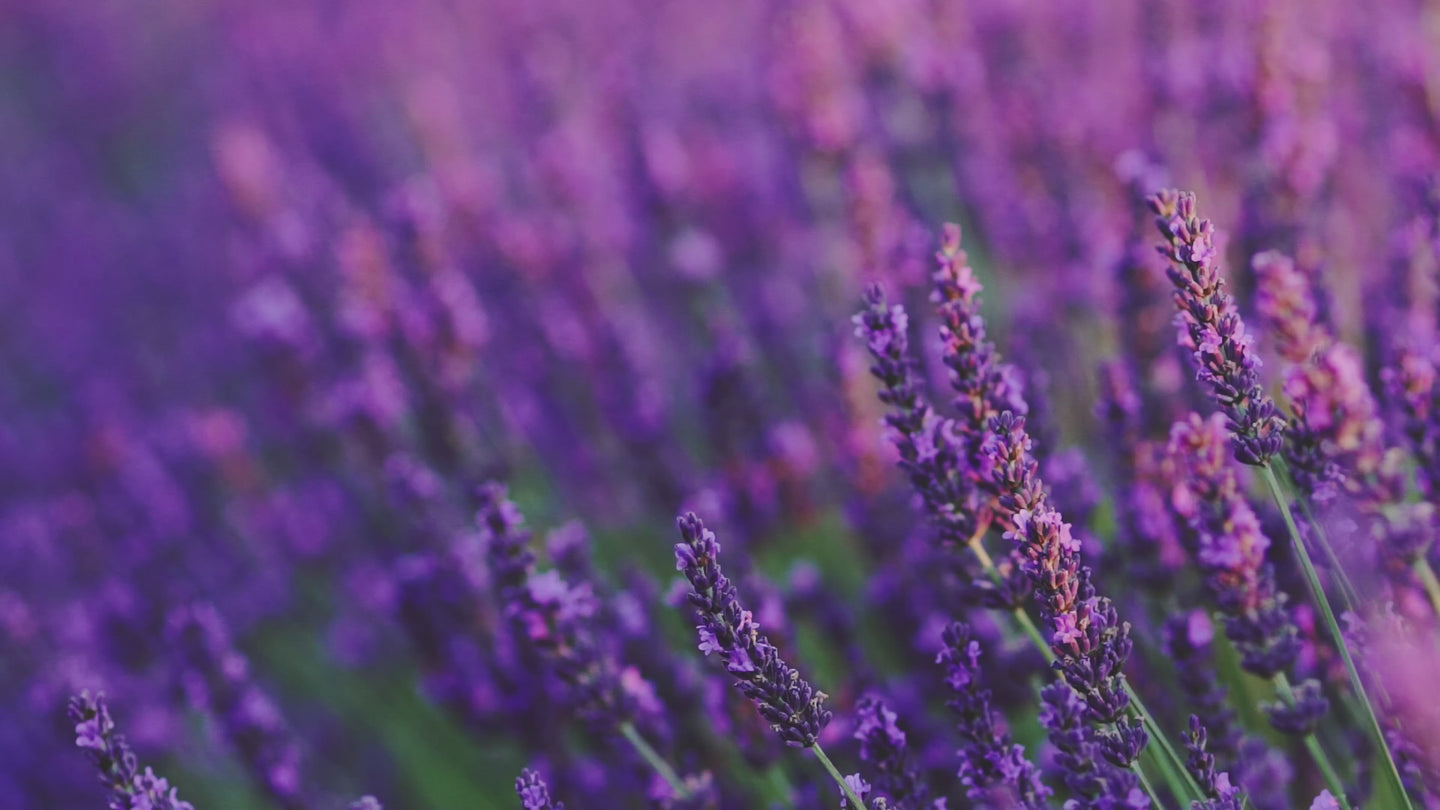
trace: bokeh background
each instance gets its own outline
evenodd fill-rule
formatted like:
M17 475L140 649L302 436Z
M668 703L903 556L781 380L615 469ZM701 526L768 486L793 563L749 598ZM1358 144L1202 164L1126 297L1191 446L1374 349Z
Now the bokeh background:
M133 743L199 807L232 810L273 806L183 694L165 629L176 606L213 603L301 745L304 778L324 797L375 793L399 808L515 807L509 787L526 756L478 696L470 718L446 706L397 616L396 561L465 530L474 485L502 477L536 528L589 532L598 564L617 591L646 604L686 656L684 622L666 604L676 510L700 509L769 580L753 587L783 603L817 571L842 599L859 598L865 564L922 529L878 425L881 413L850 318L870 280L910 305L922 336L936 226L958 220L986 287L992 334L1021 369L1069 461L1056 467L1098 538L1108 534L1107 470L1095 368L1123 347L1159 357L1151 390L1175 393L1189 384L1167 321L1135 303L1166 298L1138 195L1167 183L1194 189L1223 232L1242 308L1249 305L1245 258L1264 246L1285 249L1323 273L1335 323L1375 361L1393 340L1434 340L1432 193L1440 133L1440 14L1431 3L940 0L542 0L346 0L11 0L0 5L0 791L10 807L96 808L100 795L63 719L64 698L78 688L105 689ZM799 618L797 647L842 706L853 669L841 634ZM904 646L907 633L862 618L861 638ZM938 378L937 347L925 337L926 367Z

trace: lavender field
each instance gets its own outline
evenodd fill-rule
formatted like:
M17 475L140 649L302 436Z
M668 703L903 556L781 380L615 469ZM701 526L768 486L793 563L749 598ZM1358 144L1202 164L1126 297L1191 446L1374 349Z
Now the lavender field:
M0 807L51 810L717 810L862 807L871 810L1337 810L1440 809L1440 514L1440 4L1430 0L728 0L14 0L0 4L0 577Z

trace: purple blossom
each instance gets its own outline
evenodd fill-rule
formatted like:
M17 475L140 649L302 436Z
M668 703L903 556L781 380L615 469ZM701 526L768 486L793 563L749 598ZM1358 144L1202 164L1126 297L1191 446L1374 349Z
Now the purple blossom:
M1241 776L1239 757L1242 735L1234 709L1229 706L1226 691L1216 676L1213 649L1214 628L1208 615L1202 610L1193 610L1169 616L1164 628L1164 649L1173 662L1178 683L1185 694L1187 709L1194 712L1195 720L1203 725L1207 733L1206 751L1211 762L1218 762L1222 769L1237 769L1237 779Z
M520 799L523 810L564 810L564 802L552 802L546 782L537 772L526 768L516 780L515 789Z
M965 461L975 485L988 490L993 484L988 468L989 460L983 449L983 438L993 418L1007 411L1024 417L1028 410L1017 370L1001 362L994 345L987 340L985 323L980 311L979 293L982 289L961 245L961 232L958 225L947 223L942 228L931 300L936 304L941 322L942 355L955 396L954 407L961 417L957 432L967 443Z
M1041 689L1040 721L1057 752L1056 764L1066 786L1082 802L1081 806L1141 810L1152 807L1135 774L1115 764L1107 757L1094 725L1091 711L1070 686L1062 682L1054 682Z
M1440 503L1440 386L1437 382L1437 351L1401 350L1393 365L1384 371L1387 394L1402 434L1408 441L1417 463L1416 481L1422 492L1431 503Z
M959 774L968 798L977 802L1009 803L1026 808L1044 808L1051 791L1041 782L1039 772L1026 759L1023 746L1013 743L1008 732L992 710L989 690L981 687L980 648L967 625L955 623L946 628L943 639L945 646L936 657L936 663L944 666L951 697L946 703L958 718L958 731L966 743L958 752L961 762Z
M1319 503L1331 499L1342 490L1370 510L1401 500L1403 488L1395 455L1386 451L1379 406L1365 378L1361 357L1347 345L1336 341L1317 314L1315 282L1287 256L1272 251L1257 255L1253 261L1259 285L1258 310L1275 336L1279 353L1288 361L1283 386L1292 411L1284 451L1289 470L1303 492Z
M948 545L962 546L969 542L976 529L972 481L965 476L963 450L956 442L953 428L948 420L939 416L923 396L909 348L908 317L900 305L888 305L881 287L873 284L866 291L866 308L854 316L857 336L864 338L875 361L870 373L883 385L878 397L891 408L885 419L889 438L900 454L900 464L925 502L927 512L935 522L942 542Z
M990 497L981 490L988 487L988 457L983 454L979 434L961 431L964 424L939 416L922 395L908 347L908 319L900 306L888 307L880 287L872 286L867 292L867 308L855 316L858 336L865 337L875 362L870 371L881 383L880 400L891 408L885 419L890 439L900 454L900 466L906 471L936 529L942 546L953 548L981 543L990 518L984 504ZM966 362L954 352L961 346L983 347L983 320L963 316L978 289L962 260L943 249L937 256L942 269L937 274L936 299L952 294L960 297L941 305L953 320L954 331L944 331L953 341L947 350L947 365ZM1028 585L1015 564L1004 565L998 581L983 574L977 561L967 556L965 560L970 593L991 607L1011 607L1024 603ZM969 418L983 418L989 407L982 394L970 400ZM952 289L949 279L960 285Z
M1287 607L1288 597L1276 587L1272 568L1264 560L1269 541L1240 489L1237 471L1230 466L1225 451L1226 427L1219 414L1206 420L1193 413L1187 421L1176 423L1172 430L1169 453L1174 466L1171 501L1184 540L1205 574L1207 587L1225 616L1226 633L1241 653L1243 667L1265 679L1290 668L1299 650L1297 632Z
M844 777L845 784L855 795L863 801L868 801L872 789L872 785L866 781L858 774L849 774ZM848 808L848 799L844 796L842 791L841 808Z
M485 552L493 585L507 605L519 604L524 601L519 592L523 590L534 568L535 556L529 545L530 533L524 526L524 519L516 506L508 499L505 487L497 482L488 482L477 489L479 506L475 520L480 531L479 543Z
M1185 738L1187 753L1187 767L1200 785L1207 798L1200 806L1204 810L1242 810L1245 804L1245 798L1238 787L1232 784L1228 772L1216 770L1215 757L1207 751L1207 729L1198 716L1191 715Z
M1010 514L1013 528L1006 534L1023 558L1022 567L1031 581L1041 614L1050 625L1056 667L1081 692L1090 708L1102 722L1115 722L1130 704L1122 668L1132 646L1129 624L1120 620L1110 600L1096 594L1090 582L1091 570L1081 562L1079 544L1061 515L1048 505L1035 460L1029 454L1030 441L1022 418L1007 412L991 421L992 440L988 446L993 462L1001 509Z
M1183 330L1181 343L1193 352L1198 380L1208 385L1234 438L1236 459L1243 463L1262 467L1281 447L1284 423L1272 399L1264 393L1259 380L1260 361L1219 270L1213 223L1196 217L1194 193L1167 190L1157 193L1148 200L1165 243L1159 250L1174 264L1167 272L1175 288L1174 298Z
M683 541L675 546L676 569L684 575L692 588L687 600L694 609L703 646L712 646L729 658L728 670L737 677L736 686L756 707L775 732L787 744L798 747L811 747L832 716L824 707L825 693L815 690L796 670L781 659L777 650L761 632L750 612L741 606L735 587L725 575L718 562L720 546L715 537L692 512L676 520ZM735 661L742 661L745 665L737 669Z
M877 794L888 798L895 808L920 808L925 806L931 794L930 788L919 776L913 764L906 734L898 725L898 716L880 698L865 694L855 705L856 724L853 736L860 744L860 758L870 766L874 779L874 788Z
M176 651L179 681L191 703L206 712L260 787L279 805L286 808L306 807L307 797L301 784L300 750L275 701L252 679L247 658L237 649L220 614L211 605L199 604L176 610L169 619L167 634Z
M1225 427L1217 414L1207 421L1193 414L1188 421L1174 425L1170 451L1177 475L1172 501L1190 547L1205 574L1207 587L1225 616L1225 632L1240 653L1242 667L1264 679L1290 671L1299 652L1298 631L1287 607L1288 597L1275 586L1273 569L1264 561L1269 542L1239 488L1238 479L1223 450ZM1276 729L1301 737L1312 732L1329 707L1317 681L1307 680L1297 685L1292 696L1265 709Z
M620 665L616 641L599 621L600 608L591 582L568 583L559 570L535 571L530 531L523 529L523 517L498 483L481 487L482 505L477 519L493 585L497 585L503 613L524 647L537 655L548 671L564 685L564 698L582 720L608 733L635 719L658 720L653 711L658 708L652 687L635 671ZM730 668L745 667L748 663L731 657Z
M70 720L75 723L76 745L84 751L98 769L100 781L109 791L108 806L113 810L194 810L192 805L179 799L177 790L147 767L143 772L139 772L136 758L124 737L116 731L103 694L92 696L88 691L71 699L67 710Z

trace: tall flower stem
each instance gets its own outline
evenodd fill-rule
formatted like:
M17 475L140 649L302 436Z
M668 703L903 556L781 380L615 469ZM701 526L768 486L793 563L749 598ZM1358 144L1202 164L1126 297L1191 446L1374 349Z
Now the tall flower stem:
M1150 799L1155 809L1160 810L1163 808L1159 795L1145 773L1138 761L1131 767L1139 780L1142 788ZM1164 768L1162 766L1162 770L1169 770Z
M1345 793L1343 783L1313 730L1306 734L1303 739L1304 744L1320 771L1327 787L1336 798L1343 810L1353 810ZM1278 695L1288 704L1294 704L1295 698L1287 676L1284 672L1279 672L1274 675L1272 680Z
M1326 597L1317 572L1300 534L1287 499L1271 464L1261 466L1262 475L1273 499L1280 509L1312 598L1321 611L1332 640L1340 654L1352 687L1364 705L1366 724L1378 751L1384 752L1387 776L1397 794L1403 798L1405 808L1413 810L1413 806L1405 789L1366 690L1344 638L1334 613ZM1312 752L1319 747L1317 742Z
M1314 529L1317 541L1325 553L1340 589L1346 610L1355 612L1360 601L1357 593L1338 557L1321 522L1317 518L1306 497L1299 497L1297 501L1310 526Z
M1415 561L1414 568L1429 598L1436 615L1440 617L1440 580L1427 560L1422 556Z
M1165 756L1155 758L1166 776L1166 781L1172 792L1179 798L1184 792L1181 788L1187 788L1194 799L1203 800L1204 792L1174 748L1140 697L1127 682L1124 688L1131 701L1131 707L1159 746Z
M825 753L819 743L815 742L811 745L811 749L824 767L840 788L850 804L854 807L865 810L866 805L855 793L835 766Z
M1150 736L1159 746L1163 755L1154 758L1171 792L1178 797L1188 793L1197 800L1203 799L1203 793L1163 731L1132 687L1126 681L1124 688L1131 701L1130 707L1135 715L1141 720ZM1023 608L1017 607L1011 612L1019 627L1051 665L1055 662L1056 656L1037 626ZM1001 576L988 552L984 549L977 536L970 541L969 546L990 578L999 585ZM1142 769L1136 763L1132 767L1157 808L1162 806Z
M620 733L657 774L661 776L671 787L677 799L685 799L689 797L689 792L679 775L673 768L639 733L632 723L627 721L618 726Z

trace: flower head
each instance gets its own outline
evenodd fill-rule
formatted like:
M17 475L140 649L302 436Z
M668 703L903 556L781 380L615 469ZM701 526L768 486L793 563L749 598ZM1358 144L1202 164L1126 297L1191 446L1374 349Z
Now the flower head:
M1273 571L1264 559L1270 542L1261 529L1260 522L1240 488L1237 472L1225 454L1226 425L1218 414L1206 420L1195 414L1173 426L1168 451L1172 466L1171 501L1183 542L1194 556L1205 575L1206 584L1225 617L1226 633L1241 653L1243 667L1263 678L1289 669L1299 649L1297 632L1286 605L1289 598L1275 586Z
M1208 385L1234 439L1235 457L1244 464L1262 466L1281 449L1284 421L1271 398L1264 393L1259 381L1260 360L1219 271L1219 255L1214 244L1215 231L1212 222L1196 217L1194 193L1167 190L1154 195L1148 200L1164 242L1159 251L1173 262L1168 274L1174 287L1174 298L1183 330L1181 344L1192 351L1198 380Z
M248 661L232 641L228 627L217 610L209 604L200 604L179 608L170 615L167 633L178 655L179 678L192 703L204 709L262 789L283 808L300 808L306 806L305 794L300 781L300 750L276 703L251 676Z
M144 771L140 772L135 756L124 737L116 731L103 694L93 696L87 691L71 699L67 711L69 718L75 724L76 746L84 750L98 769L100 781L110 791L109 806L114 810L194 810L192 805L179 799L177 790L147 767Z
M931 792L928 786L918 775L911 759L907 736L898 724L898 716L878 697L866 694L856 703L855 712L857 720L854 738L860 742L860 758L870 765L875 775L874 785L876 792L886 797L898 807L920 807L927 801Z
M523 810L564 810L564 803L551 801L547 784L538 772L525 768L516 780L515 787L522 804Z
M720 546L715 536L695 514L687 513L676 520L683 541L675 546L676 567L690 583L689 603L695 610L702 649L719 653L727 660L727 671L736 677L736 686L757 708L781 739L792 746L807 747L814 744L820 732L830 721L831 713L824 708L825 693L815 690L796 670L781 659L778 651L762 633L752 614L741 605L736 589L723 572L718 561Z
M954 623L943 632L944 647L937 656L936 663L943 665L951 696L947 703L958 719L958 729L966 744L958 751L961 762L958 774L969 798L978 802L994 801L1004 797L1010 805L1026 808L1044 808L1051 791L1041 782L1039 771L1025 758L1023 746L1014 743L1005 727L992 710L989 691L980 686L980 644L972 636L970 628L966 624Z

